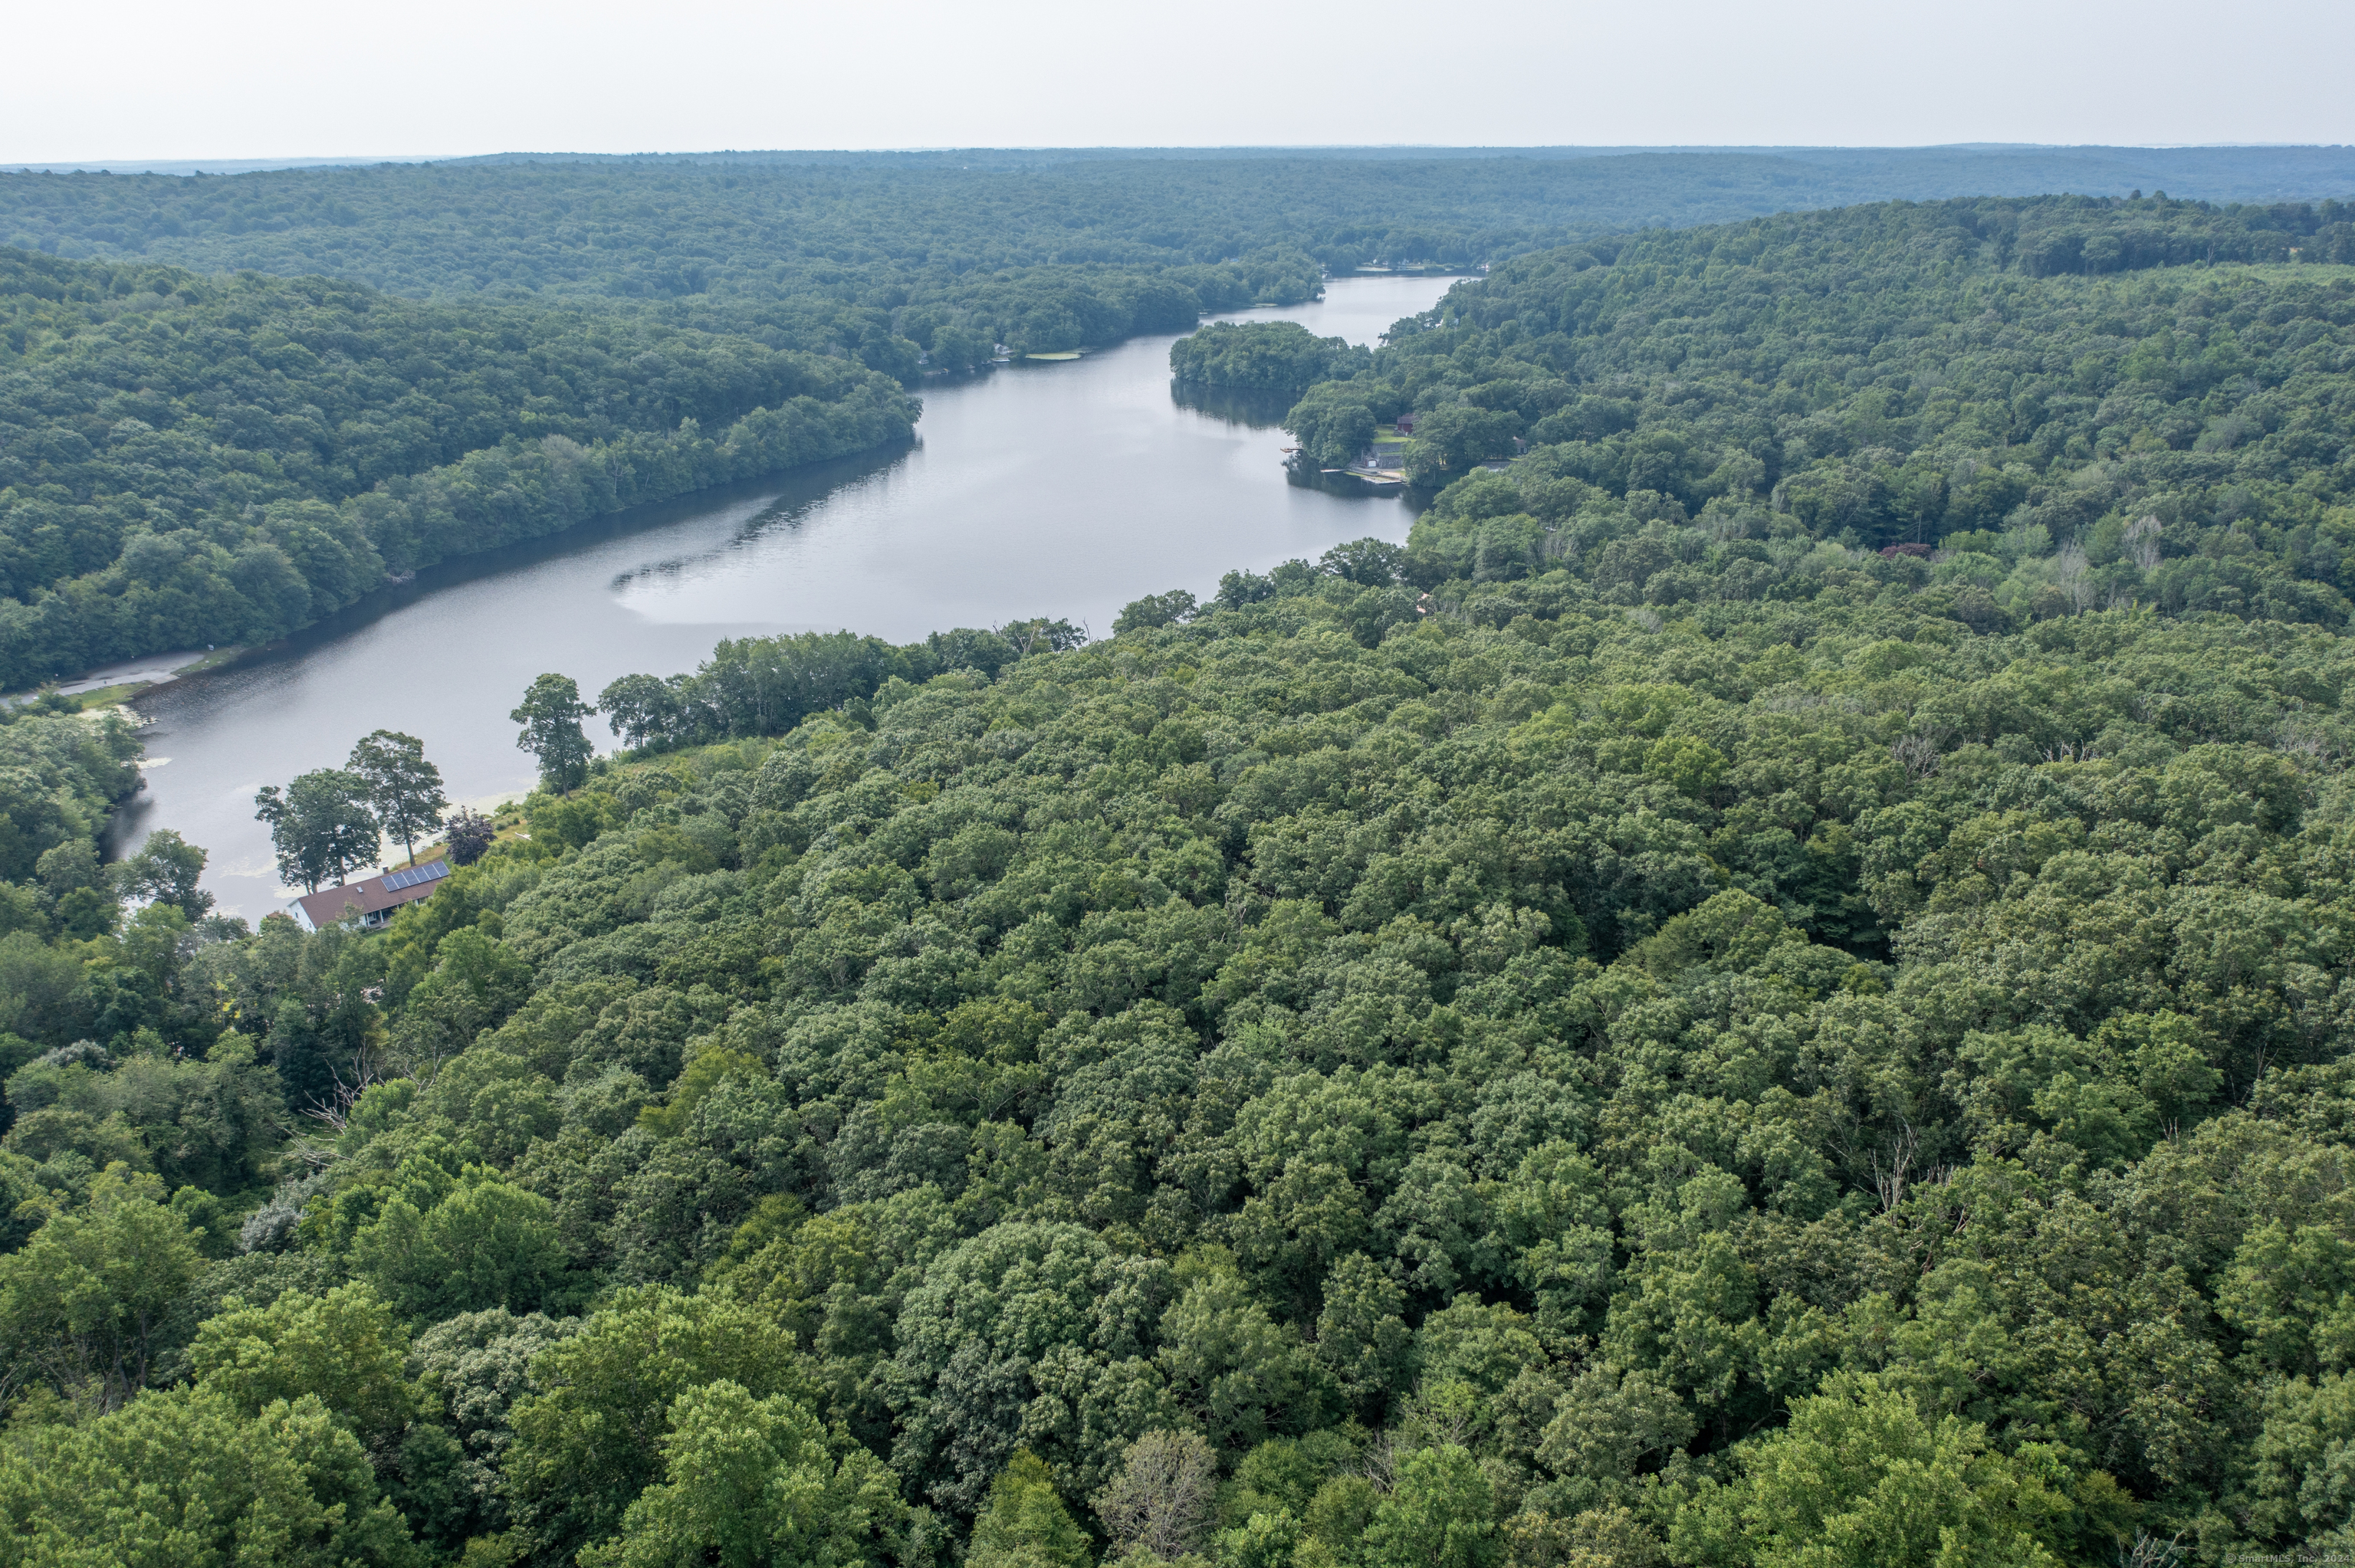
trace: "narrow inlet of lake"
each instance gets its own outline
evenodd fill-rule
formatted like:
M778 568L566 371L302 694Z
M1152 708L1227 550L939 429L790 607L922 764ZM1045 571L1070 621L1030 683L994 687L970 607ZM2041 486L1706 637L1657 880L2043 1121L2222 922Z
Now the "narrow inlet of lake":
M223 911L253 919L284 905L265 828L252 819L254 791L314 768L342 766L355 740L378 727L419 736L456 802L484 802L529 788L534 771L507 715L534 676L551 670L572 676L590 697L623 673L691 671L722 637L841 628L903 642L951 626L989 626L1028 616L1067 617L1104 636L1124 603L1178 587L1206 596L1228 569L1259 569L1365 535L1402 541L1409 515L1396 496L1335 494L1286 482L1279 429L1179 404L1171 394L1167 336L1156 334L1062 363L1018 363L954 385L928 385L915 445L701 494L432 569L298 635L284 650L155 689L135 705L146 719L147 788L125 811L116 838L125 853L154 828L170 827L211 853L206 881ZM1362 278L1330 281L1324 301L1221 319L1297 320L1316 334L1365 344L1439 299L1450 279ZM591 738L612 745L602 720L590 720Z

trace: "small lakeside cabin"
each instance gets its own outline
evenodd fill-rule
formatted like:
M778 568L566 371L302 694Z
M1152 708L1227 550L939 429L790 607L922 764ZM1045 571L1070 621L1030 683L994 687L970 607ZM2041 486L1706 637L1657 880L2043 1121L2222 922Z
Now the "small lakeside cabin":
M312 933L356 915L364 927L376 928L386 925L399 908L431 896L439 881L452 874L448 862L438 860L293 899L286 911L302 929Z

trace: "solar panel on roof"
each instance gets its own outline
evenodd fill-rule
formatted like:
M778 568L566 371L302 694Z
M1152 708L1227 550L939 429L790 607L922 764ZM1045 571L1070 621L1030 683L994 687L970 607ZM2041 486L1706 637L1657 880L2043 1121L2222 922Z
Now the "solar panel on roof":
M448 875L451 871L446 862L433 862L389 874L383 879L386 891L398 891Z

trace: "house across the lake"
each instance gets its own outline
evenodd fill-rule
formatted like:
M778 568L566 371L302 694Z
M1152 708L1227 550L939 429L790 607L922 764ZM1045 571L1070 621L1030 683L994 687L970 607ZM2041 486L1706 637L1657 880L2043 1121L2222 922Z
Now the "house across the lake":
M429 897L439 882L453 871L447 861L436 860L383 875L304 895L293 901L286 911L304 931L316 931L357 914L363 927L377 927L386 925L400 907Z

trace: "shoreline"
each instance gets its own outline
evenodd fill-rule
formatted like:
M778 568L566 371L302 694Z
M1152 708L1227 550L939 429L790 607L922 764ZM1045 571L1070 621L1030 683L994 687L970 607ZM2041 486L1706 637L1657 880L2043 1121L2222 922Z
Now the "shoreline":
M270 642L140 655L89 668L73 676L16 693L0 694L0 705L18 706L52 693L78 699L85 710L121 706L180 678L225 669L248 655L280 649L302 632L353 607L344 606ZM1028 361L1062 362L1082 359L1096 348L1114 347L1150 334L1134 334L1107 344L1084 346L1078 350L1012 355L964 371L925 371L923 376L954 378L980 374L1002 365ZM1405 276L1471 276L1453 268L1400 270L1360 268L1328 275L1328 281L1359 278L1375 280ZM618 514L605 514L544 535L464 552L430 566L446 566L511 546L553 537ZM690 500L724 483L617 510L621 513ZM1284 306L1256 301L1242 311L1204 313L1196 328L1220 316ZM424 567L400 574L388 574L383 588L410 587ZM815 461L819 463L860 457L895 444L888 440L878 447ZM1222 387L1229 393L1256 391L1261 389Z
M51 694L75 699L85 712L120 706L150 691L189 675L227 668L256 649L248 645L234 644L144 656L92 667L67 680L49 682L30 690L0 694L0 705L18 707Z

